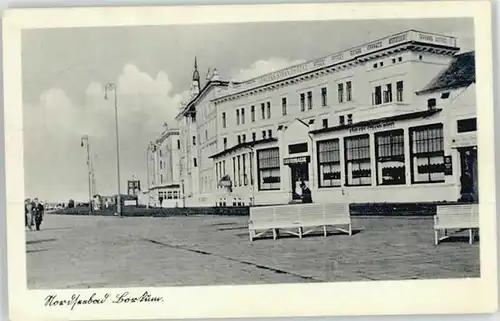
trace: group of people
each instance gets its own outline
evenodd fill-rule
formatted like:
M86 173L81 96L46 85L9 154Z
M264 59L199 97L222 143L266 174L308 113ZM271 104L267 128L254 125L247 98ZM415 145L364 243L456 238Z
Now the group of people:
M32 231L34 227L38 232L40 229L40 227L43 220L44 212L44 206L37 198L31 199L25 199L25 225Z

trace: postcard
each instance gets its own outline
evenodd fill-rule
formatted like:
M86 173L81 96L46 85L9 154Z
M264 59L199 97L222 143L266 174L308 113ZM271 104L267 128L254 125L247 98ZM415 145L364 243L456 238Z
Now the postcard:
M184 319L209 318L492 313L497 309L497 252L494 148L491 10L489 1L413 2L249 5L12 9L3 12L3 39L9 312L12 320Z

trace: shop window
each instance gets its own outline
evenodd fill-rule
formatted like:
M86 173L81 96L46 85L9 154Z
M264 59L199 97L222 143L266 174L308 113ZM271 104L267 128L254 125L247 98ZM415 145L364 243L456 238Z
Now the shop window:
M346 185L354 186L371 185L371 172L370 147L369 134L364 135L345 138L346 172Z
M280 171L279 148L269 148L271 149L259 150L257 154L258 161L257 161L259 177L259 190L276 190L280 188Z
M404 131L402 130L397 130L379 133L375 134L377 167L377 183L380 185L390 185L405 184L405 170L404 147Z
M414 128L410 130L411 135L410 137L411 143L412 183L425 183L444 182L444 154L443 131L443 124L436 124L436 125Z
M336 187L341 186L341 177L340 152L339 139L334 139L332 140L322 141L318 142L319 187Z

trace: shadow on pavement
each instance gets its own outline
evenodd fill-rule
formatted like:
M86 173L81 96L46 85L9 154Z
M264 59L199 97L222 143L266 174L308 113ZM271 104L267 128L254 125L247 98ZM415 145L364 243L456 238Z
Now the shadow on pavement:
M48 250L46 249L38 249L36 250L28 250L25 252L29 254L30 253L44 252Z
M58 239L52 238L50 239L42 239L38 240L26 241L27 246L28 245L32 244L36 244L50 242L56 241Z

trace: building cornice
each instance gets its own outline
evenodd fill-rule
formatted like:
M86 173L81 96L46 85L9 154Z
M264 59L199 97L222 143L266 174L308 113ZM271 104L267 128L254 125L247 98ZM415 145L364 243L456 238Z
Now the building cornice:
M227 86L226 93L222 93L219 97L211 100L217 104L233 100L267 91L271 91L285 86L302 82L354 67L365 62L395 53L408 50L432 52L444 55L453 55L460 50L456 45L456 38L453 37L422 32L414 30L409 30L404 32L377 40L352 48L320 58L316 59L257 77L237 84L230 84Z

